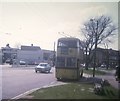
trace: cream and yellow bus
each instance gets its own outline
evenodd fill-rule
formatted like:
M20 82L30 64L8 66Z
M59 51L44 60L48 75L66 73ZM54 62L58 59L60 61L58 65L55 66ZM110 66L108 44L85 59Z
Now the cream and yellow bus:
M83 69L80 65L81 61L82 63L83 57L83 52L81 48L80 41L78 38L70 38L66 37L68 38L59 38L58 41L57 45L56 58L55 71L55 75L58 80L63 79L67 79L78 80L83 74Z

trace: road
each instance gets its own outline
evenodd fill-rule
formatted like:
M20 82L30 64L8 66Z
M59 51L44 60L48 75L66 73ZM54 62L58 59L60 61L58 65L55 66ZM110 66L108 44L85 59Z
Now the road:
M55 75L55 70L56 69L52 68L51 73L35 73L35 72L33 67L12 67L9 65L3 65L2 68L2 99L9 99L14 98L14 97L26 92L32 89L37 88L42 88L40 87L47 86L53 84L53 85L57 83L60 83L56 80ZM114 72L114 71L111 73L106 74L108 75L102 76L98 76L101 78L107 79L111 84L112 85L116 88L118 88L118 82L115 81ZM89 77L92 75L87 75L85 76Z
M25 92L34 88L38 88L43 86L48 85L52 83L57 82L55 77L54 74L54 68L52 68L51 73L35 73L34 68L28 67L17 67L15 68L14 66L14 68L9 65L3 65L2 68L2 99L10 99L16 96Z

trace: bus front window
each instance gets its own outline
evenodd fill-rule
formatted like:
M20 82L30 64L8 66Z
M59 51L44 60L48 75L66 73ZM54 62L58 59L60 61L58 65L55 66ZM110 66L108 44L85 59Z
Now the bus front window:
M79 47L77 45L77 41L76 40L66 41L64 40L62 40L58 42L58 47L64 47L75 48Z

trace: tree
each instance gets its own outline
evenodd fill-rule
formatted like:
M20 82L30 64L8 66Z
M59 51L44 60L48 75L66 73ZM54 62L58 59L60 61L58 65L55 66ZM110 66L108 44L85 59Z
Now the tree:
M83 35L84 33L85 39L85 50L87 54L88 52L87 58L86 56L87 60L88 61L90 61L93 57L94 61L93 59L94 62L93 71L93 78L95 75L96 59L96 52L97 46L103 42L105 42L107 39L107 42L110 42L109 37L114 36L112 35L116 35L113 32L117 29L115 25L113 24L112 19L108 16L103 15L101 16L100 16L93 18L89 20L85 23L84 24L82 30L81 28ZM94 50L94 53L92 57L91 56L91 51ZM90 62L85 62L88 63ZM88 65L87 63L86 65Z
M91 52L94 44L92 40L93 39L86 36L85 38L87 38L81 43L83 44L81 44L83 49L85 53L84 52L85 56L85 69L88 70L88 67L91 62L93 58L93 55L91 58Z

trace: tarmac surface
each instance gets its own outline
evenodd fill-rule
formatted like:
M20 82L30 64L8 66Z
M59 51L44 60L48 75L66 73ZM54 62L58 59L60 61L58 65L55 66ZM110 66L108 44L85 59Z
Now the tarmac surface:
M85 74L84 72L83 76L84 77L80 79L79 82L84 83L91 83L89 82L94 83L92 82L96 83L100 83L102 79L103 80L107 80L111 85L117 89L119 89L120 87L120 83L118 83L115 79L114 75L114 71L111 73L108 72L105 76L100 76L92 77L92 75ZM24 93L13 98L11 99L17 99L24 98L22 99L26 98L24 99L28 98L27 99L31 98L31 97L27 95L39 89L44 88L55 86L67 84L68 83L64 82L57 81L49 85L44 86L40 88L33 89Z
M85 83L94 82L99 82L103 79L107 80L112 86L118 89L120 89L120 83L117 83L119 82L115 80L115 75L114 77L115 70L111 71L101 70L106 72L106 75L102 76L98 76L92 77L92 75L85 74L84 72L83 76L84 77L79 80L79 82L83 83L81 82ZM52 86L56 86L60 85L67 84L67 82L57 81L58 80L55 81L50 83L46 85L40 86L40 87L29 90L24 93L18 95L10 99L16 99L25 98L29 97L27 95L39 89L44 88L51 87Z

